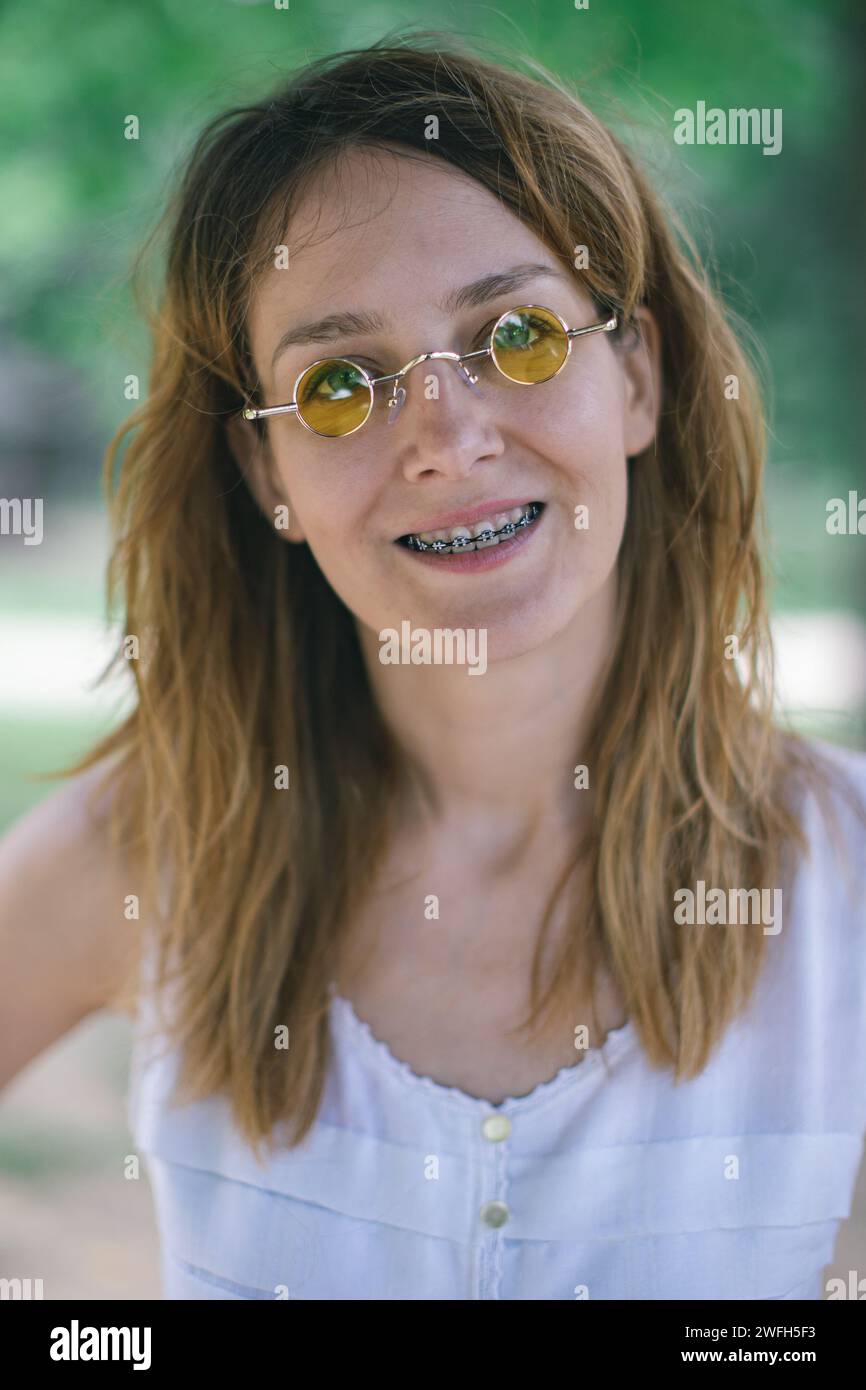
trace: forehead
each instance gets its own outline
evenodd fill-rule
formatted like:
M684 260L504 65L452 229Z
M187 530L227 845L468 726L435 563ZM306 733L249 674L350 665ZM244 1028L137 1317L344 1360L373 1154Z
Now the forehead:
M289 260L285 269L270 266L257 284L250 311L249 326L252 348L261 372L268 374L271 352L283 332L294 323L348 310L373 310L395 324L410 317L419 328L434 330L444 317L435 304L461 285L520 262L539 262L562 274L562 262L483 185L435 156L408 157L387 149L349 151L315 175L299 197L284 235ZM575 280L574 297L583 297Z

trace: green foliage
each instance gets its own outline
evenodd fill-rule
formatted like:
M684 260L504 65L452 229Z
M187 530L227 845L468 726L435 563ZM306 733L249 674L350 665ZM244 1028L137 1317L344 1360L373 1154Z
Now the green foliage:
M861 100L862 28L854 9L837 0L619 0L615 8L594 0L582 11L570 0L498 0L493 3L353 3L349 0L290 0L288 8L226 0L91 0L83 9L60 0L7 0L0 14L0 62L7 158L0 169L0 274L8 287L6 322L15 337L80 369L105 439L128 412L117 364L147 380L147 344L124 283L132 254L156 219L168 186L202 124L213 112L257 96L283 73L313 56L368 42L400 26L452 30L533 57L572 83L640 149L663 192L685 216L724 293L765 347L773 378L772 470L787 482L821 479L827 496L859 483L860 438L854 405L861 391L862 360L850 347L861 339L859 306L850 286L862 283L857 220L862 164L857 107ZM700 100L708 105L778 107L784 112L782 152L769 158L756 146L679 147L673 142L674 112ZM141 139L123 139L123 118L133 112L141 121ZM98 491L98 460L93 461L91 496Z

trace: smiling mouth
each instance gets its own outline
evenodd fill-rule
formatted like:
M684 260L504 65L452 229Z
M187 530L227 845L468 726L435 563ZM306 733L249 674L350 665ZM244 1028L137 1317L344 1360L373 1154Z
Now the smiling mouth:
M412 533L397 538L397 543L417 551L426 551L432 554L448 555L497 546L501 540L505 540L533 524L543 511L545 504L540 501L534 501L514 511L520 515L512 514L508 520L496 530L486 524L473 527L463 526L451 528L449 536L426 533L427 539Z

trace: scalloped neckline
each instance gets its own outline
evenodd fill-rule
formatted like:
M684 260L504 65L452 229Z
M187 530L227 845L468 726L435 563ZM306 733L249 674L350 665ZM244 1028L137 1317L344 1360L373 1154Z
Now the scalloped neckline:
M498 1102L472 1095L458 1087L445 1084L413 1070L407 1062L396 1057L388 1045L374 1034L370 1025L358 1015L351 1001L339 993L333 981L330 990L332 1012L336 1011L357 1045L368 1057L372 1064L401 1082L440 1100L446 1100L476 1112L510 1113L548 1101L568 1088L583 1084L580 1074L593 1075L600 1066L620 1055L635 1036L632 1019L609 1031L600 1045L587 1050L578 1062L563 1065L552 1077L535 1085L530 1091L519 1096L509 1096Z

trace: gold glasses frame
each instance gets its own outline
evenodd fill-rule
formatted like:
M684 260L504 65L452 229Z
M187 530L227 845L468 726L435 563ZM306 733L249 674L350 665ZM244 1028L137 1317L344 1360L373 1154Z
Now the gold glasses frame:
M501 376L512 384L529 386L541 384L553 379L563 370L571 355L572 343L575 338L600 332L609 332L616 329L619 320L615 314L606 320L581 328L569 328L562 316L546 306L531 304L520 304L502 313L490 331L490 339L486 347L464 354L447 351L426 352L411 359L396 372L373 378L362 366L350 359L336 355L319 359L307 365L296 378L291 402L270 407L254 407L247 404L240 413L244 419L251 421L293 412L306 429L321 438L344 438L362 428L368 421L374 405L375 387L388 383L394 383L388 403L393 412L398 412L407 395L401 381L414 367L427 360L445 360L453 363L467 387L474 388L478 380L477 373L470 372L463 364L468 361L491 358ZM316 367L332 361L349 363L363 378L370 394L367 412L359 424L339 435L326 435L310 426L299 412L297 401L298 388L303 378ZM506 374L496 361L495 336L502 323L512 315L523 310L538 310L552 316L561 326L567 342L567 351L556 371L540 382L522 382ZM389 423L396 419L396 413L392 413Z

